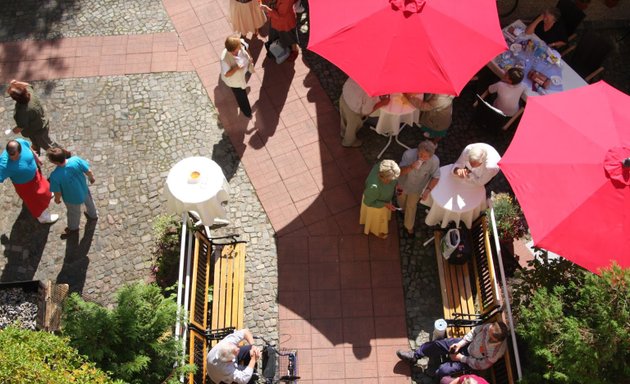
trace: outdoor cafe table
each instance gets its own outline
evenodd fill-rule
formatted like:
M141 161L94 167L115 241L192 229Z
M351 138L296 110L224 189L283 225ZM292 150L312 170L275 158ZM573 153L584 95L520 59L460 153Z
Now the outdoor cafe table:
M440 224L443 229L450 223L448 222L453 221L458 225L460 221L464 223L467 228L471 228L473 221L480 216L481 212L487 208L486 201L485 187L481 185L476 185L468 182L460 178L452 173L453 164L449 164L441 167L439 181L432 191L426 205L431 206L424 222L428 225L436 225Z
M167 201L167 207L171 212L178 213L191 212L200 218L202 224L208 226L227 223L227 214L225 206L229 198L230 187L219 165L215 162L205 157L190 157L182 160L173 166L169 172L164 190Z
M420 111L413 105L400 93L396 93L391 95L389 103L379 109L379 118L375 130L379 134L389 137L389 140L377 157L379 159L391 143L393 136L397 143L405 148L409 149L409 147L399 141L397 136L400 132L400 125L404 123L411 125L419 120Z
M535 54L537 52L541 55L545 55L549 52L548 45L534 34L530 35L525 34L526 25L521 20L517 20L503 29L503 34L510 50L506 51L492 60L487 66L497 75L502 78L507 68L519 65L523 67L525 77L522 81L527 90L523 95L524 101L529 96L544 94L551 94L588 85L586 81L579 76L565 61L560 58L558 64L553 64L546 59L542 59ZM556 80L559 84L552 84L546 89L537 92L532 89L532 82L527 76L532 69L542 73L552 80ZM518 51L515 45L530 40L538 44L538 51L528 52L525 48Z

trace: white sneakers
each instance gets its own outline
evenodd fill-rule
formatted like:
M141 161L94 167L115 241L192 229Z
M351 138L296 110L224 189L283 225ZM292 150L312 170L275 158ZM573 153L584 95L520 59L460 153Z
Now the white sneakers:
M43 224L53 224L59 219L59 215L57 214L50 214L47 209L40 217L38 217L39 222Z

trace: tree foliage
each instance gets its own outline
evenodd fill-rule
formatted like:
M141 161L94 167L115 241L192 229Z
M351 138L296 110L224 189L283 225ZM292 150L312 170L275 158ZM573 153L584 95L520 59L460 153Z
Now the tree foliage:
M70 338L71 344L113 377L132 384L144 384L161 383L173 372L173 364L181 358L181 344L175 340L171 333L177 318L177 307L174 297L164 297L159 287L153 284L149 285L138 283L122 287L117 294L117 306L113 309L108 309L94 303L84 301L78 294L71 294L64 307L63 326L64 334ZM180 366L172 377L174 383L179 373L190 371L190 366Z
M84 384L122 384L122 382L112 380L92 363L88 361L69 345L69 340L46 332L25 330L12 326L0 331L0 383L27 384L65 384L69 383Z
M534 262L534 268L521 272L521 280L513 288L517 325L516 330L526 343L524 374L527 383L571 383L607 384L626 382L630 376L630 283L630 270L614 265L597 275L573 266L569 266L567 261Z

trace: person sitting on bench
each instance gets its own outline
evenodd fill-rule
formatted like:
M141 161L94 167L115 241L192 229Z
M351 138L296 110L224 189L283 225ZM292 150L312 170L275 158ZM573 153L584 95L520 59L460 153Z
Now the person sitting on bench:
M207 356L207 374L214 383L230 383L245 384L251 382L255 382L254 371L254 367L256 363L261 357L261 352L253 343L254 339L252 333L247 329L240 329L227 336L211 349ZM244 340L249 344L242 346L237 345Z
M437 358L448 356L449 360L441 364L435 373L439 380L446 376L452 376L460 372L475 370L483 370L492 366L505 353L507 346L506 339L508 335L508 329L505 323L501 321L480 325L474 328L462 338L449 338L434 340L423 344L414 351L397 351L397 356L402 360L414 364L422 357Z

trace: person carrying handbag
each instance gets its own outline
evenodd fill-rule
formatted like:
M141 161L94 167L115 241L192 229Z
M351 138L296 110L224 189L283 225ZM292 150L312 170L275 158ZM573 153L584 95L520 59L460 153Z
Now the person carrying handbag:
M253 60L251 55L248 50L248 44L237 36L229 36L225 42L225 48L222 52L221 57L221 78L226 85L232 90L240 109L241 113L249 119L252 119L252 112L245 88L246 88L246 72L253 72Z

